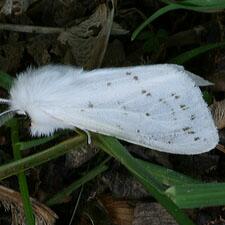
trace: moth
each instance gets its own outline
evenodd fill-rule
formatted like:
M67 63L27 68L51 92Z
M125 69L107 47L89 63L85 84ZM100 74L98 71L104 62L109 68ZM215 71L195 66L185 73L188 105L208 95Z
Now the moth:
M28 68L25 72L19 74L15 80L10 90L10 96L9 100L2 99L2 102L9 104L9 109L2 114L21 114L28 115L31 121L30 133L34 136L50 135L59 129L71 129L78 128L87 132L89 131L111 136L135 144L160 151L179 154L196 154L205 152L214 148L218 142L218 133L209 110L202 97L198 84L208 85L207 81L185 70L181 66L170 64L160 64L158 65L148 65L132 67L98 69L90 71L85 71L81 68L71 66L57 65L49 65L41 67L37 69Z

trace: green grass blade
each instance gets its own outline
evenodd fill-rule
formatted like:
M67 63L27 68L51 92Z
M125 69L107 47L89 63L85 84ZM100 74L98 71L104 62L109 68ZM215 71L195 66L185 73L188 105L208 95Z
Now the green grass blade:
M196 11L201 12L210 12L219 10L223 10L225 7L225 2L220 0L206 0L208 1L202 0L190 0L178 1L175 3L174 1L166 0L160 0L163 2L170 5L170 4L174 4L179 5L184 9Z
M30 225L35 225L34 213L33 212L32 205L30 201L29 192L26 177L24 173L25 172L20 172L17 176L18 178L19 186L22 200L23 204L25 217L26 219L26 223ZM11 137L12 145L13 149L14 159L17 160L21 159L21 154L20 149L16 145L15 143L19 141L18 125L17 120L13 119L15 120L11 120Z
M172 5L168 5L160 9L153 14L138 27L133 33L131 37L132 42L144 28L149 24L162 15L170 11L175 10L180 8L180 6L175 4L170 4Z
M0 169L0 180L11 176L17 174L21 172L29 169L29 168L37 166L56 158L64 154L73 149L74 151L75 147L77 147L84 143L86 140L86 136L84 135L80 135L75 137L68 140L64 141L59 144L47 149L43 151L24 158L7 164L1 166Z
M12 84L13 80L13 78L9 75L1 71L0 72L0 87L5 89L8 90L9 90Z
M218 10L221 10L225 8L225 4L224 2L222 3L218 1L214 3L211 1L207 2L202 0L203 1L198 1L194 0L177 2L176 3L173 1L168 1L164 0L163 2L168 4L167 6L163 7L155 12L136 29L133 33L131 37L132 42L144 28L156 19L162 15L170 11L175 10L182 9L191 10L199 12L210 12Z
M58 137L59 137L59 134L55 134L55 135L47 137L35 139L30 141L22 142L17 142L16 144L20 149L21 151L24 150L38 146L46 143L53 140Z
M93 179L98 175L107 170L108 168L105 164L108 160L106 161L105 159L105 161L101 163L101 164L90 171L82 177L73 183L63 190L58 193L47 201L46 204L50 206L55 204L59 204L63 202L63 200L73 192L83 185L89 181Z
M130 154L117 140L111 137L107 137L100 135L95 135L94 143L110 155L114 157L128 169L139 181L156 199L161 205L167 209L167 210L175 219L180 225L194 225L192 221L179 209L177 205L172 202L165 194L163 190L165 188L162 184L155 180L155 178L151 176L141 164L133 157Z
M181 208L196 208L203 207L216 206L225 205L225 183L206 183L204 184L192 184L178 185L167 189L165 193Z
M169 59L169 63L179 64L183 64L188 61L199 55L216 48L224 47L225 46L225 42L220 42L222 43L217 43L209 44L202 46L199 47L183 53L176 57L170 60Z
M208 1L204 0L183 0L185 1L181 1L179 4L190 6L194 6L209 7L218 8L223 9L225 6L225 2L220 0L206 0Z
M157 181L158 181L168 186L171 186L185 184L190 184L201 183L201 181L194 179L190 177L177 172L158 165L152 164L154 163L147 162L143 160L137 159L137 160L145 169L149 173L157 179Z

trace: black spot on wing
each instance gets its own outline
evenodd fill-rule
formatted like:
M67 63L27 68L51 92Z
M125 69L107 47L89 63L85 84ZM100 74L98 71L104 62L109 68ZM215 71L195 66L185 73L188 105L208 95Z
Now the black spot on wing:
M139 79L138 76L134 75L136 76L133 76L133 79L137 81Z
M182 110L186 110L190 108L184 104L181 104L180 107Z
M191 129L190 127L185 127L184 126L183 131L187 131Z
M196 117L193 113L191 116L191 120L194 120Z
M90 101L88 104L88 108L93 108L94 106Z

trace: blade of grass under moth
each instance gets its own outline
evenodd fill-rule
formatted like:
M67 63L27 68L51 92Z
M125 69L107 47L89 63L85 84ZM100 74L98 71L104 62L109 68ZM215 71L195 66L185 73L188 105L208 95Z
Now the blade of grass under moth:
M54 146L42 151L32 155L16 161L3 165L0 168L0 180L11 176L17 174L21 172L29 169L29 168L37 166L56 158L66 153L71 150L75 150L75 147L77 147L84 143L86 140L86 136L84 135L80 135L62 142Z
M80 187L91 180L95 178L95 177L108 169L108 166L105 165L106 163L109 159L105 160L98 166L91 170L86 174L82 177L74 182L64 189L58 193L48 200L47 200L46 204L49 206L56 204L64 203L63 202L66 196L67 197L73 192Z
M166 168L162 166L157 165L143 160L137 159L136 160L141 164L142 164L145 169L149 173L157 179L157 180L165 185L170 186L185 184L201 183L201 181L194 179L188 176L182 174L178 172Z
M16 176L18 177L19 187L23 204L25 217L26 223L30 225L35 225L34 213L33 212L32 205L30 201L29 192L26 177L24 173L25 172L21 172ZM11 137L13 151L14 157L15 160L19 160L22 158L20 150L16 144L19 140L18 124L16 119L14 119L10 121L10 125Z
M216 48L223 47L225 46L225 42L220 42L222 43L217 43L209 44L202 46L196 48L189 51L187 51L181 54L174 58L169 60L168 63L180 64L184 64L186 62L199 55L200 54L204 53L208 51Z
M203 207L216 206L225 205L225 183L203 183L201 184L191 184L179 185L168 188L165 193L181 208L196 208Z
M129 170L139 181L152 195L161 205L167 209L167 210L175 219L180 225L194 225L194 223L190 220L188 216L179 209L177 205L172 202L164 193L164 187L162 184L155 180L155 178L151 176L141 164L122 146L119 141L111 137L107 137L102 135L94 135L94 140L95 144L107 153L115 158Z
M9 75L8 74L1 71L0 72L0 87L5 88L3 89L9 90L12 84L13 80L13 78Z
M136 29L133 33L131 37L132 42L144 28L149 24L162 15L170 11L175 10L180 8L180 6L175 4L171 4L169 5L168 5L160 9L154 13L146 20L137 28Z
M16 144L20 149L21 151L24 150L38 146L46 143L53 140L58 137L59 137L59 134L57 134L47 137L40 138L24 142L17 142Z

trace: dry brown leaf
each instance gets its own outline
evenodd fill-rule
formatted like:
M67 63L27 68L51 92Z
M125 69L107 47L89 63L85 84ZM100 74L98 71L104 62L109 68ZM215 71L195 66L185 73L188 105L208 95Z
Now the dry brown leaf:
M12 225L25 225L25 221L23 205L20 193L17 192L13 190L0 185L0 201L6 210L11 211L12 217ZM30 198L35 216L36 223L34 224L41 225L53 225L58 217L52 210L43 204L37 201L32 198Z
M47 36L42 37L40 36L41 37L36 37L31 41L27 42L26 47L27 53L29 54L30 58L32 58L37 65L45 65L50 63L51 61L51 55L49 51L50 48L51 50L51 46L54 45L55 41L56 40L51 37Z
M114 224L119 225L131 225L133 220L134 211L134 207L127 201L123 200L116 200L114 199L110 196L104 196L100 198L99 199L99 200L108 213L109 216Z
M90 145L84 145L86 146L81 146L80 148L73 151L73 150L66 154L66 160L65 164L67 168L77 168L82 165L86 162L88 161L95 156L98 150Z
M22 44L23 43L16 42L13 44L6 44L1 46L0 49L1 54L0 57L0 67L2 71L12 72L17 71L18 65L20 65L23 56L24 48Z
M114 196L118 198L124 198L128 199L137 200L147 197L150 195L137 180L126 171L123 168L119 169L117 167L117 170L107 172L102 176L102 180L110 189L113 195Z
M222 70L218 71L212 74L208 77L210 81L214 83L214 85L212 87L214 91L221 92L225 92L225 70Z
M113 224L120 225L178 225L171 215L158 203L146 203L140 202L135 204L131 204L131 203L125 200L116 200L114 199L110 196L104 196L99 198L98 198L100 202L106 210L113 223Z
M137 204L134 211L134 220L132 224L133 225L178 225L172 217L160 204L156 203L137 203Z
M225 127L225 100L221 100L223 101L214 102L210 107L211 112L216 126L219 129L221 129Z
M106 2L99 5L94 13L87 19L72 27L66 31L61 33L58 38L59 42L63 45L68 46L69 52L70 50L75 61L73 64L76 64L86 69L92 69L100 66L102 62L105 53L109 38L113 21L115 0L106 0Z
M9 15L12 14L17 16L20 15L26 11L29 6L39 0L5 0L4 4L1 9L0 11L0 15L1 14Z

